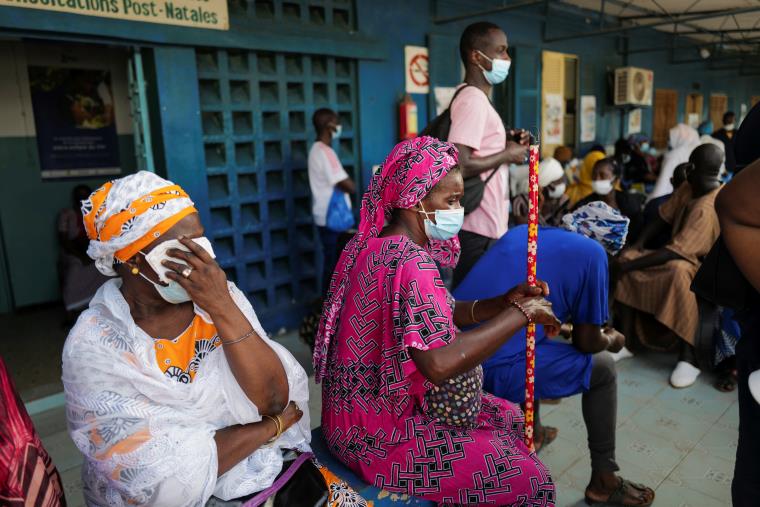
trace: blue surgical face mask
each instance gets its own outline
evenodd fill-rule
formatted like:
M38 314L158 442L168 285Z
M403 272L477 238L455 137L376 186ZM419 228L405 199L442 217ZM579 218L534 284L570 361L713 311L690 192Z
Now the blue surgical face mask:
M647 153L649 152L650 145L646 142L645 142L641 144L640 148L642 152Z
M333 140L340 138L340 137L342 133L342 125L338 124L335 128L331 135Z
M449 240L456 236L462 227L464 218L464 208L462 207L455 209L435 210L435 212L426 212L423 205L422 213L426 215L424 221L425 233L429 239L438 240ZM435 223L426 217L431 214L435 215Z
M160 296L166 301L172 304L178 304L190 301L191 297L183 287L177 282L173 280L169 281L167 286L162 285L151 280L141 272L140 275L146 280L152 284Z
M482 52L478 50L478 52L492 63L492 70L487 70L482 67L480 67L487 81L492 85L497 85L505 81L508 76L511 65L511 60L497 59L492 59L490 58Z

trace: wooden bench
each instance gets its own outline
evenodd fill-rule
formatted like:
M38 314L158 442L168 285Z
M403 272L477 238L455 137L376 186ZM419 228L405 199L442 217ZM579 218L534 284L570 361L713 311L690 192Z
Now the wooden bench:
M434 507L436 502L426 501L403 494L392 493L365 483L345 466L332 456L322 436L321 428L317 428L312 431L312 449L318 461L344 481L375 507L407 505L412 506L425 506Z

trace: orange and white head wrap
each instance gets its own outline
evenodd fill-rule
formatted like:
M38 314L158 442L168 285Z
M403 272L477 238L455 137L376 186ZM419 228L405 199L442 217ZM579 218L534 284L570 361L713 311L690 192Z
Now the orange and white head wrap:
M114 259L124 262L158 238L184 217L197 211L193 202L181 187L150 172L142 171L107 183L92 193L88 199L82 201L82 212L86 231L90 241L87 253L94 260L98 270L106 276L115 276L116 272L113 268Z

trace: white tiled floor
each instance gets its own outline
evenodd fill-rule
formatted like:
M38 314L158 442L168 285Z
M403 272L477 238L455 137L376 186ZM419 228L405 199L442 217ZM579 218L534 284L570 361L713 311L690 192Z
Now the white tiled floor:
M730 506L730 488L738 435L738 409L735 393L720 393L712 387L713 376L702 374L694 386L681 390L670 388L668 380L675 358L670 355L649 353L618 363L618 424L616 453L623 477L652 486L657 494L654 505L688 507ZM589 480L590 464L580 406L580 395L563 401L558 405L542 405L542 421L559 429L559 438L539 454L552 471L558 491L558 506L584 505L583 492Z
M654 505L689 507L730 506L730 488L738 430L738 410L735 393L720 393L711 386L712 376L702 375L695 386L682 390L674 390L667 382L675 358L669 355L649 353L618 363L618 412L617 455L623 477L646 484L656 489L657 495ZM544 423L559 428L559 438L541 452L540 457L551 469L557 486L559 506L583 506L583 492L590 475L590 463L586 442L586 432L580 408L580 395L563 400L559 405L542 405L541 414ZM37 430L62 475L68 503L72 507L84 506L79 475L80 455L65 432L65 413L62 407L33 417ZM310 410L312 428L320 424L320 388L312 382ZM293 335L281 338L301 361L307 362L310 355Z

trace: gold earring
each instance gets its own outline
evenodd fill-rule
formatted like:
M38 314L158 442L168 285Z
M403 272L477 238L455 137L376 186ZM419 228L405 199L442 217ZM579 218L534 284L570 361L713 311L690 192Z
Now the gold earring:
M134 275L138 275L139 273L139 269L137 267L133 267L131 270L131 273Z

